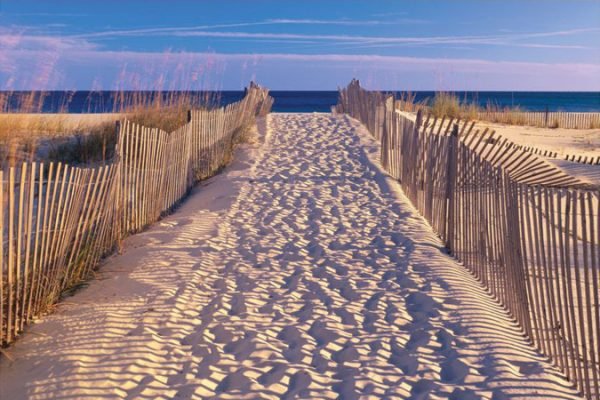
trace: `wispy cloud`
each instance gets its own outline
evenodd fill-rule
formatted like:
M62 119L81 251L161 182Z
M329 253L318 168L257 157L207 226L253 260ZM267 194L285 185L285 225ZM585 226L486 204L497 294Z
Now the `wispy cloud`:
M539 47L565 49L582 49L587 47L579 45L528 43L521 42L521 40L536 38L572 35L587 32L600 31L600 28L591 28L589 29L579 29L568 31L564 31L518 34L481 36L463 36L405 37L344 35L333 35L278 33L261 33L218 31L182 31L172 32L172 36L182 37L234 38L239 39L273 39L293 41L302 40L312 40L330 42L334 44L344 43L369 45L375 47L379 46L406 45L414 46L453 45L484 45L526 47Z
M493 35L469 35L461 36L457 35L439 36L374 36L339 34L311 34L260 32L220 31L214 29L271 24L301 24L305 23L320 24L332 23L343 24L377 24L383 22L375 21L354 21L338 20L334 21L318 20L295 20L279 19L247 23L195 26L197 27L176 27L104 31L78 35L72 37L89 39L125 36L199 37L244 40L276 40L293 42L300 41L312 41L327 42L333 45L342 43L362 45L364 47L459 45L484 45L541 48L570 49L584 49L588 47L577 44L526 42L533 39L571 36L596 32L600 32L600 28L583 28L543 32L519 33L505 33Z
M585 49L586 45L539 42L539 39L587 34L594 32L600 32L600 28L582 28L542 32L512 33L488 35L452 36L431 36L427 37L409 36L374 36L339 34L311 34L289 33L224 31L210 29L233 27L250 24L278 23L285 24L325 22L324 20L291 20L281 19L253 23L208 25L191 28L175 27L104 31L85 34L65 36L57 35L27 27L0 28L0 50L15 49L25 50L58 51L62 52L99 49L100 45L94 39L127 36L162 36L186 38L199 37L235 40L301 44L310 46L314 51L321 46L321 52L327 52L326 47L335 47L336 51L347 49L370 49L396 47L442 46L504 46L547 49Z
M128 29L122 29L102 31L73 35L70 37L85 38L89 39L96 38L130 37L141 36L146 36L150 35L157 36L168 36L175 35L179 32L194 32L200 30L243 27L259 25L263 25L263 22L254 22L252 23L218 24L212 25L202 25L190 27L174 27L152 28Z
M133 36L154 35L175 36L179 33L194 32L214 29L233 28L239 28L256 26L279 25L329 25L352 26L363 26L386 25L400 23L396 21L366 20L334 19L300 19L281 18L277 19L270 19L259 21L222 24L210 24L185 27L169 27L155 28L125 29L94 32L78 35L78 37L92 38Z
M60 89L65 87L82 86L97 79L93 71L103 71L103 88L112 88L111 82L123 81L121 73L124 67L138 79L125 79L124 86L134 82L147 82L133 89L152 89L152 83L179 70L190 70L199 65L211 65L214 71L227 74L235 82L255 77L265 84L275 88L293 89L296 80L290 80L289 76L302 76L301 80L315 85L304 89L317 88L325 82L330 82L325 87L332 88L332 83L341 85L354 76L361 78L369 77L373 86L384 89L397 88L411 89L472 90L600 90L600 65L587 63L549 63L498 61L463 58L409 57L360 54L307 54L285 53L264 54L240 53L227 54L219 53L164 53L120 51L89 50L66 51L55 64L56 76L63 77L63 81L54 81L46 87L34 87L38 89ZM17 66L17 76L22 70L30 74L37 62L47 54L33 50L13 49L7 53L13 65ZM6 72L0 68L0 82L7 80ZM31 84L23 79L15 79L27 88Z
M49 23L44 25L47 27L54 28L63 28L68 26L68 24L62 23Z
M474 46L480 45L503 46L507 46L519 48L535 48L558 49L577 49L575 50L589 49L589 47L580 45L543 44L539 43L519 43L503 42L495 40L493 41L480 41L440 42L435 44L443 45L448 48L474 49ZM433 44L419 43L376 43L378 42L368 43L357 42L355 43L349 43L345 46L335 45L336 48L341 49L376 49L400 47L428 46ZM470 45L470 47L464 46L466 45Z
M369 77L383 89L394 87L410 89L451 89L576 90L600 90L600 65L585 63L550 63L495 61L465 58L417 57L345 53L375 53L377 48L412 47L476 48L483 46L503 46L548 49L585 49L578 39L600 32L599 27L537 32L501 32L483 35L439 35L435 36L354 34L355 29L337 29L345 34L295 33L294 25L317 25L364 26L386 24L386 20L370 17L364 20L287 19L283 18L249 22L178 27L147 28L100 31L74 35L58 35L48 24L35 27L0 27L0 89L10 81L13 88L58 89L73 87L85 87L86 83L102 80L101 87L110 88L111 79L123 81L119 74L125 67L139 78L125 80L125 84L147 78L147 82L152 82L158 76L188 65L189 75L200 74L195 67L208 65L220 74L228 74L228 82L240 82L252 76L276 88L293 88L295 82L310 82L313 86L339 84L353 77ZM202 38L234 41L290 44L285 53L245 52L229 53L186 52L176 53L122 51L108 46L102 39L122 37L148 37L173 38L170 43L184 43L202 42L183 38ZM264 25L282 25L278 32L270 29L237 29ZM443 88L437 83L440 75L447 84ZM288 79L297 75L304 75L304 80ZM218 40L206 40L213 47ZM243 49L253 49L250 42ZM318 32L320 28L316 27L311 32ZM34 78L43 75L43 80Z
M97 48L97 45L84 39L66 36L50 35L43 35L31 34L25 31L6 30L0 29L0 50L5 51L10 49L29 50L47 51L88 50Z
M37 13L7 13L5 14L16 16L27 16L48 17L83 17L88 16L88 14L82 13L49 13L39 12Z
M270 19L265 21L264 23L288 25L330 25L353 26L364 26L387 25L392 25L414 23L425 23L430 21L420 19L407 19L385 20L361 20L339 19L326 20L320 19Z
M27 50L33 50L51 52L59 52L71 50L88 50L97 48L98 46L87 41L74 38L55 36L29 35L14 33L9 34L0 32L0 51L6 51L10 49Z

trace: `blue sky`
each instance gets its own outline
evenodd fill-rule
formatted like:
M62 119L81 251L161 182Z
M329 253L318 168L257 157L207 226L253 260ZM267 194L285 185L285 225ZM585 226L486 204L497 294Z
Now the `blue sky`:
M0 0L0 89L239 89L252 79L273 89L313 90L337 88L357 76L365 86L377 89L424 90L600 90L600 0L560 1L402 1L398 0L342 1L319 0L289 1L158 1L154 0L52 1Z

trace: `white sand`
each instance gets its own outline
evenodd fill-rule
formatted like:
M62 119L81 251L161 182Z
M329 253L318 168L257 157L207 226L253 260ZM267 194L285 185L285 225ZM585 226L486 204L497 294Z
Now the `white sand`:
M577 399L569 385L529 345L507 315L460 265L443 253L440 242L400 192L397 184L386 177L376 163L378 147L365 130L349 119L322 114L282 114L269 116L269 129L258 145L239 150L237 161L222 174L196 190L178 212L126 241L124 254L108 259L97 279L29 330L8 352L16 361L0 360L0 399L153 398L281 398L297 396L315 398L398 398L425 399L520 398Z

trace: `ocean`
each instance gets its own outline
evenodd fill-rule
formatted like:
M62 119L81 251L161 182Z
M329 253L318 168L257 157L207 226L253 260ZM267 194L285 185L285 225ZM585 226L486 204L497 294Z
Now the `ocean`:
M600 112L600 92L452 92L462 100L469 102L475 102L484 107L489 104L501 107L518 107L524 110L537 111ZM52 113L60 110L72 113L94 113L111 112L118 108L117 104L120 94L116 92L102 91L53 91L44 93L40 105L35 109L45 113ZM337 91L270 91L275 100L273 112L328 112L336 104L338 95ZM208 95L216 104L227 104L243 98L243 91L225 91ZM14 108L23 94L19 92L0 92L0 96L8 93L8 104ZM411 92L415 95L415 100L419 102L433 97L436 92L430 91ZM202 99L207 93L191 92L195 96ZM127 96L134 97L133 92L127 92Z

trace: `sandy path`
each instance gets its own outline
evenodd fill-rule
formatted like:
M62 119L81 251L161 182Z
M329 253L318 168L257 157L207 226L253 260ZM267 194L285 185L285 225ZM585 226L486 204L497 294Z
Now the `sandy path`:
M31 329L10 351L15 361L0 361L0 398L72 399L77 398L286 398L297 396L315 398L452 398L456 399L537 397L547 399L577 398L571 389L526 342L506 314L464 269L443 253L439 240L376 164L377 145L355 121L326 114L282 114L269 116L267 135L259 144L239 152L237 161L226 172L195 192L178 212L141 234L127 240L124 254L109 259L100 277Z

